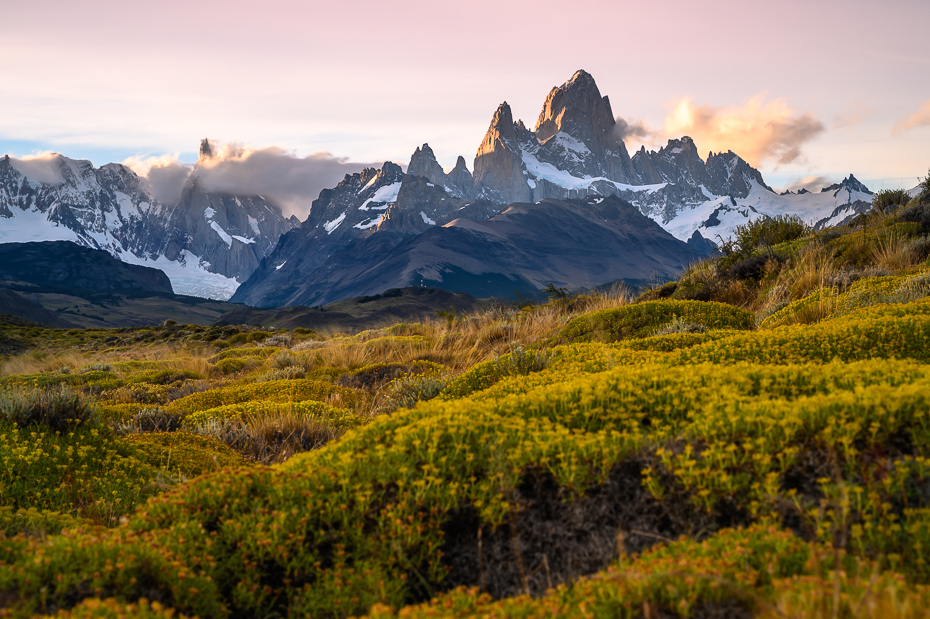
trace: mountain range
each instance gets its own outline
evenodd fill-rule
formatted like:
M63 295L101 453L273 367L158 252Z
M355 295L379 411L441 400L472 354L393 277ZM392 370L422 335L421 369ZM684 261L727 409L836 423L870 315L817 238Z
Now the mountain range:
M657 151L640 150L630 156L619 133L608 97L602 96L591 74L579 70L565 83L550 90L533 130L514 118L506 101L496 109L469 171L464 156L446 173L427 143L416 149L405 170L392 162L349 175L335 187L321 191L304 222L285 217L262 196L221 194L203 190L196 165L177 205L159 204L144 179L122 164L109 164L96 169L88 162L56 157L58 178L37 180L8 156L0 160L0 242L63 239L106 250L123 261L164 269L176 292L225 299L256 306L317 305L412 285L436 286L483 297L528 294L550 282L576 290L620 280L630 283L668 279L733 233L735 227L762 216L797 214L817 227L840 224L871 207L872 193L852 176L822 191L776 194L753 167L733 152L700 155L691 137L674 139ZM200 156L210 157L209 143L205 141Z
M65 240L87 247L102 249L124 262L161 269L169 276L176 293L226 300L273 248L282 234L300 223L294 218L284 218L279 209L260 196L242 196L207 192L201 187L199 170L196 165L183 189L180 201L172 206L159 203L144 178L123 164L108 164L95 169L89 161L75 160L57 154L47 166L56 178L33 179L22 163L8 156L0 158L0 243Z

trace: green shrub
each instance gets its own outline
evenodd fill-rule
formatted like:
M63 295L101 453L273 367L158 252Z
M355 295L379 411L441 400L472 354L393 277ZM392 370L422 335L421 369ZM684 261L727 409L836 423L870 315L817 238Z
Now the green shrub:
M272 368L280 370L291 367L304 367L305 361L303 358L286 350L278 353L272 360Z
M244 348L240 348L225 350L212 356L208 361L215 364L224 359L247 357L251 357L263 359L270 357L278 353L280 349L273 347L248 347Z
M255 332L239 333L228 339L230 345L250 343L260 342L265 340L270 337L269 333L262 331L253 331Z
M241 456L216 439L186 432L149 432L142 434L136 434L123 438L123 442L133 447L137 458L144 463L167 472L172 476L186 478L194 477L226 467L244 466L248 464Z
M125 619L129 618L138 619L187 619L186 615L176 613L173 609L167 608L158 602L142 598L134 603L129 603L112 598L103 599L92 598L84 601L72 609L60 611L54 615L54 619Z
M884 189L876 192L873 197L872 202L873 210L883 213L895 210L899 207L905 205L910 201L910 197L906 190L902 189Z
M248 364L245 359L235 357L220 360L216 364L217 369L224 374L231 374L239 372L245 369Z
M201 374L187 370L150 370L126 379L126 384L137 384L146 383L156 385L165 385L190 380L200 380L204 378Z
M56 535L67 529L83 528L88 529L94 526L92 522L63 513L59 512L29 508L17 510L9 506L1 506L0 511L0 532L8 538L18 534L42 537L48 535Z
M408 374L392 381L389 386L385 404L385 408L390 411L400 408L410 408L420 401L427 401L439 396L448 383L448 380L432 374Z
M543 370L549 365L551 357L549 351L528 350L516 343L512 343L509 348L510 352L504 354L493 360L478 364L463 374L448 382L442 393L443 399L451 399L465 397L475 392L484 390L506 377L510 376L525 375Z
M556 339L563 342L586 341L614 342L629 338L650 336L676 318L701 325L711 329L753 329L755 320L752 313L724 303L693 301L661 300L633 304L614 309L601 310L575 318L564 327Z
M109 526L116 525L120 517L133 511L139 503L162 490L153 483L157 477L157 471L137 460L131 448L123 444L106 427L79 426L66 432L57 432L40 425L25 429L0 421L0 460L5 464L0 469L0 505L21 509L33 509L59 512Z
M222 406L255 401L280 403L299 402L310 400L322 400L332 395L340 396L348 404L360 401L361 392L335 386L329 383L307 379L297 380L280 380L218 388L192 394L171 402L166 408L171 412L189 414Z
M0 394L0 417L23 428L41 424L57 432L66 432L78 425L95 421L96 413L95 407L80 394L64 385L57 388L24 390L18 389Z
M796 215L779 215L774 217L764 216L760 218L739 226L735 229L732 238L720 244L720 250L723 255L723 261L725 268L735 262L748 258L759 250L769 248L798 239L811 233L813 228Z

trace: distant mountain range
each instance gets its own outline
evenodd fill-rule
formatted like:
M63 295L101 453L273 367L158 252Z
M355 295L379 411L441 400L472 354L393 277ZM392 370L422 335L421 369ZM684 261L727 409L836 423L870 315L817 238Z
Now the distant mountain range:
M90 162L58 156L50 163L58 178L52 182L39 182L20 169L17 161L7 156L0 158L0 243L59 240L68 240L83 246L105 250L124 262L165 270L177 293L226 300L273 248L283 233L299 224L296 218L285 218L278 209L259 196L239 196L206 192L201 188L197 165L189 178L177 205L167 206L158 202L144 179L122 164L108 164L95 169Z
M576 290L616 281L639 282L674 277L683 266L710 251L714 242L729 237L735 227L762 216L796 214L818 227L839 224L870 208L872 193L852 176L820 192L774 193L758 171L734 153L710 153L702 159L690 137L671 140L658 151L639 150L631 157L618 133L610 103L587 72L580 71L550 92L532 132L514 116L506 102L498 107L474 160L472 175L463 156L447 174L427 143L414 152L406 171L392 162L348 176L335 187L321 192L304 223L285 217L261 196L216 194L202 190L196 166L177 206L159 205L143 179L123 165L109 164L96 169L88 162L58 157L59 182L36 181L8 157L0 159L0 242L65 239L106 250L123 261L157 267L167 272L176 292L225 299L261 307L288 304L316 305L412 285L433 285L482 297L522 295L550 282Z

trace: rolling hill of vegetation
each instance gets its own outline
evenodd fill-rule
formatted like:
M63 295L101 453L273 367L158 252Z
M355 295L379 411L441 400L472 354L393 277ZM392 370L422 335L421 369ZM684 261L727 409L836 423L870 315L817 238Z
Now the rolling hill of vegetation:
M635 299L622 295L578 296L551 286L546 304L442 314L429 321L324 337L312 330L166 324L146 329L54 330L23 323L3 325L0 412L0 606L5 617L273 617L924 617L930 609L930 185L915 199L902 192L879 192L872 212L841 228L813 231L797 218L765 219L741 228L718 256L691 266L677 282L654 287Z

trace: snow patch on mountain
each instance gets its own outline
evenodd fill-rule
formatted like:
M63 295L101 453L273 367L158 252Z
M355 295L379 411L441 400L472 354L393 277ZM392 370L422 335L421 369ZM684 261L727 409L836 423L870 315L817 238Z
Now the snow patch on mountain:
M822 228L840 224L868 208L874 195L869 192L851 188L849 182L832 192L791 194L779 195L751 180L749 195L744 198L735 198L731 196L716 196L701 203L682 208L675 217L664 221L654 214L652 218L678 239L686 241L697 231L706 238L717 241L730 238L736 227L760 218L790 215L796 215L815 228ZM702 186L702 190L706 195L710 193Z
M326 222L323 226L327 234L332 234L343 222L346 218L347 214L347 211L345 211L336 218L330 221Z
M123 262L154 268L161 270L168 276L175 294L226 301L234 294L239 285L237 280L206 270L210 265L189 251L185 249L177 261L172 261L163 256L151 259L136 256L130 252L121 253L116 256Z
M359 210L366 211L370 208L376 210L382 210L386 209L388 205L396 202L403 181L386 185L380 188L368 199L359 207ZM377 180L377 177L367 184L366 188L371 185L373 181ZM381 205L380 206L368 207L372 203Z
M232 246L232 238L216 221L211 221L210 226L231 249Z

